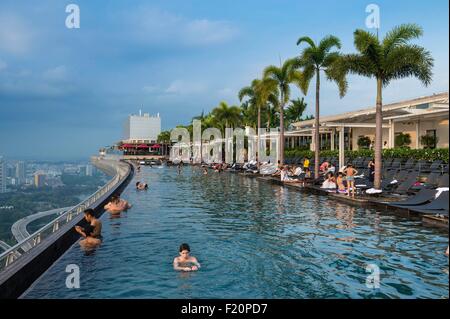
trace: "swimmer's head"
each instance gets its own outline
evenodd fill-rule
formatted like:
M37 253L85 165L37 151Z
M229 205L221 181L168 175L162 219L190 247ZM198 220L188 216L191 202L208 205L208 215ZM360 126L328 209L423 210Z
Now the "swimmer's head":
M92 209L87 209L85 210L84 211L84 216L85 220L89 222L91 221L95 214L94 210Z
M136 186L137 188L140 184L140 182L136 182Z
M111 197L111 201L112 203L116 203L119 202L120 199L118 198L120 197L115 195Z
M179 250L180 255L185 258L189 257L190 249L189 245L185 243L183 244L181 244Z

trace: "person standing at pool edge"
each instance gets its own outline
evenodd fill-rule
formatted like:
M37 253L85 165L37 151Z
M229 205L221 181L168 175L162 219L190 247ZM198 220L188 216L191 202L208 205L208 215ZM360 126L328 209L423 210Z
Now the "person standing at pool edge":
M179 251L180 256L174 258L173 265L174 269L178 271L184 271L188 272L195 271L199 270L200 266L200 264L194 256L190 256L190 248L188 244L185 243L180 246Z

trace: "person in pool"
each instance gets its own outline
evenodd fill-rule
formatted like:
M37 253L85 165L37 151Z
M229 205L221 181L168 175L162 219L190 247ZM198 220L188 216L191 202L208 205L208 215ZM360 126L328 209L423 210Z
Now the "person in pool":
M139 190L148 190L148 184L146 183L140 182L136 182L136 189Z
M173 265L174 269L178 271L183 271L188 272L195 271L199 270L200 266L200 264L195 257L191 256L190 255L190 249L189 245L185 243L180 246L179 251L180 256L174 258Z
M84 212L84 217L88 224L86 227L75 226L75 230L82 236L86 239L80 240L80 245L83 247L95 247L101 244L102 240L101 232L102 228L102 222L95 217L94 209L86 209Z
M119 214L123 211L125 211L131 208L132 207L127 201L122 199L118 196L113 196L111 197L111 201L106 205L104 207L105 210L112 214Z

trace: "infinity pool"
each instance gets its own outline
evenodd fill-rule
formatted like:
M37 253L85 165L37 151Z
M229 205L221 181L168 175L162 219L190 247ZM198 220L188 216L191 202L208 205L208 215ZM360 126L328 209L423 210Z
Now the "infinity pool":
M338 203L325 197L303 193L234 174L211 174L204 176L199 168L185 167L179 176L176 168L151 168L145 167L135 177L122 196L134 205L132 209L117 219L111 219L108 213L102 216L104 241L101 247L90 253L83 252L77 243L38 280L23 297L28 298L449 298L448 258L443 254L448 244L448 233L422 226L419 222L379 213L372 209L357 208ZM198 273L176 273L172 267L173 258L178 255L178 246L186 241L203 267ZM66 289L66 267L71 263L80 267L80 289ZM366 286L367 264L376 264L380 269L380 289L371 289ZM138 179L148 182L151 188L146 192L137 192L133 186Z

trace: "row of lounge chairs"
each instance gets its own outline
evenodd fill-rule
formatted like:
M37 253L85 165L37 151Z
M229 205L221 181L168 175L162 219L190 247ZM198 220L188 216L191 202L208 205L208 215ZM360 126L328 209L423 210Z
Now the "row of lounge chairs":
M444 164L442 160L437 160L432 162L428 162L424 160L420 160L410 159L406 160L398 159L388 158L383 160L382 167L383 170L386 171L394 169L403 170L411 170L416 171L420 173L438 172L448 172L449 168L448 164ZM368 168L369 161L373 159L369 157L361 157L348 161L357 169L363 169ZM304 158L296 157L286 159L286 164L291 165L303 165ZM333 157L320 157L320 163L327 162L334 164L334 166L338 166L339 159ZM310 167L314 168L314 161L310 160L311 162Z
M433 189L427 189L425 188L420 190L417 194L411 197L404 201L396 202L385 202L386 205L396 208L399 208L426 215L440 215L448 217L449 203L449 193L448 189L441 192L437 190Z

